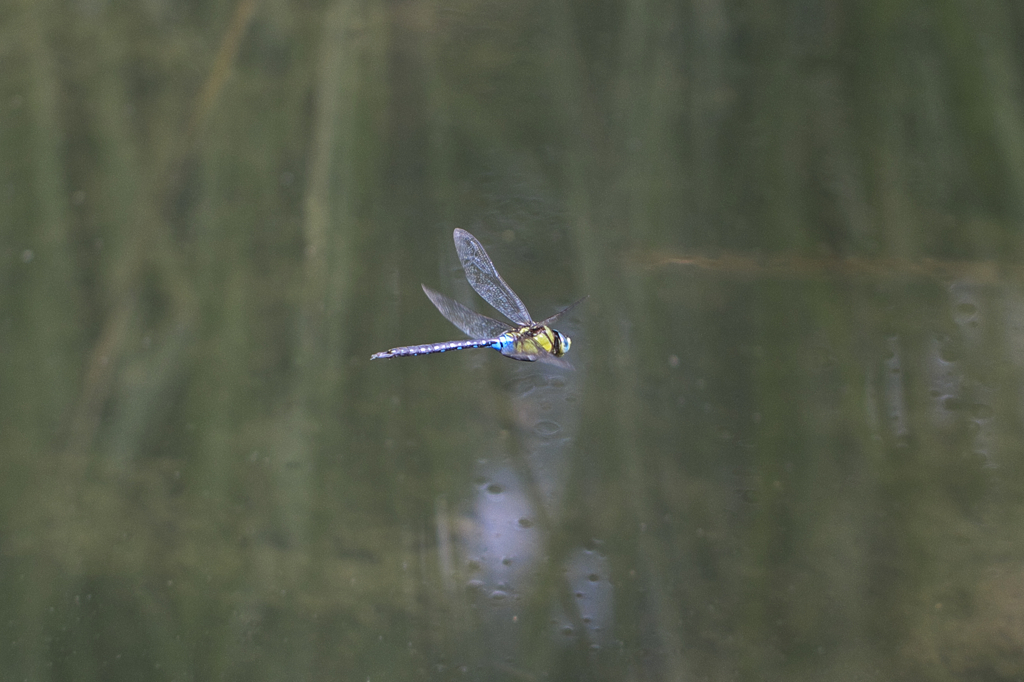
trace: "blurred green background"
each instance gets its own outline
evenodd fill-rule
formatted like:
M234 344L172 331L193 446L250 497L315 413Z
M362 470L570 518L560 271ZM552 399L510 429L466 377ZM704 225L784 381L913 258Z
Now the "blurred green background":
M226 2L11 0L0 6L0 672L2 680L1017 680L1024 677L1024 100L1024 8L1010 1L666 2L661 0ZM573 338L573 371L510 361L488 350L370 362L373 351L460 337L420 292L421 282L488 312L466 285L451 240L454 226L472 231L539 319L587 293L591 298L558 325Z

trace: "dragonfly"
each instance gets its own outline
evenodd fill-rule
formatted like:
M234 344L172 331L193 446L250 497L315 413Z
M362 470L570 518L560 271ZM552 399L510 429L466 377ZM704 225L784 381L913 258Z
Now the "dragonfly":
M539 361L570 369L571 365L563 357L570 347L571 339L550 325L589 297L584 297L541 322L534 321L521 299L501 277L480 242L467 231L456 227L453 234L456 249L469 284L486 301L510 320L511 324L483 315L421 283L424 293L445 318L470 337L469 339L394 348L373 354L371 360L407 356L416 356L458 350L489 347L512 359L524 361Z

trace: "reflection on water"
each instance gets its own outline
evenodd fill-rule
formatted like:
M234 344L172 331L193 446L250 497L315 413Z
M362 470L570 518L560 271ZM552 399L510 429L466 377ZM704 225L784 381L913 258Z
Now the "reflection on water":
M1024 390L1024 111L1018 3L845 2L397 2L60 3L27 0L0 5L0 294L0 680L714 680L1015 680L1024 676ZM450 275L465 285L450 244L455 226L479 234L523 297L551 313L569 292L592 296L570 316L574 373L513 362L483 352L371 364L366 357L397 339L449 338L418 287Z
M614 593L610 572L610 561L596 548L576 547L566 561L565 573L568 587L579 610L571 616L560 609L560 614L552 619L553 626L563 634L578 637L594 648L611 646L614 641L615 624L613 619ZM581 626L586 630L582 634L575 631Z
M530 657L522 650L536 635L536 627L528 618L538 602L546 613L540 627L557 647L576 646L596 648L613 643L613 591L609 562L592 539L585 546L568 544L560 528L565 521L566 478L572 469L575 433L579 422L576 375L559 374L534 366L518 369L509 385L508 398L513 434L508 434L478 454L473 470L473 489L454 529L443 504L438 512L439 554L442 574L459 575L472 603L478 607L480 634L488 643L488 659L519 670L522 675Z

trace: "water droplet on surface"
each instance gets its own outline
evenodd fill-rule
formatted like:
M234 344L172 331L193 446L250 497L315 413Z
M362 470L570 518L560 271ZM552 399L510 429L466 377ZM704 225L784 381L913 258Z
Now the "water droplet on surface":
M964 402L954 396L948 396L941 401L943 408L950 411L956 411L964 409Z
M954 363L960 360L960 353L951 343L942 343L939 348L938 353L939 358L944 362L949 363Z
M968 302L958 303L955 309L957 315L963 318L970 318L977 314L977 307L975 304Z
M989 419L994 415L994 411L992 407L986 404L977 404L972 406L971 412L973 417L977 419Z
M534 432L538 435L544 437L550 437L555 435L561 431L561 426L556 422L548 420L543 420L534 425Z

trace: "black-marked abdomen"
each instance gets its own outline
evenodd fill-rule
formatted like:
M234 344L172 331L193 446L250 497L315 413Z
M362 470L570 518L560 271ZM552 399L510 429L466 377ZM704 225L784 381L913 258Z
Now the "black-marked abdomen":
M383 359L404 356L414 356L447 352L445 351L468 349L495 346L496 339L475 339L471 340L463 340L394 348L389 350L373 354L370 359Z

